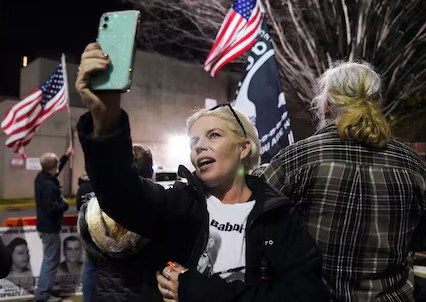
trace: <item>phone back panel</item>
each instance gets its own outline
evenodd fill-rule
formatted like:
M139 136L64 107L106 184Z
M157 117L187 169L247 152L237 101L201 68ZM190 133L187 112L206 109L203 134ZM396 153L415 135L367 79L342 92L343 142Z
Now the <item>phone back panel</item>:
M131 84L133 63L135 48L135 41L140 14L138 10L126 10L128 11L107 12L102 15L100 21L97 40L100 45L102 50L107 53L112 63L107 70L94 75L91 79L90 85L92 90L101 90L124 91L128 90Z

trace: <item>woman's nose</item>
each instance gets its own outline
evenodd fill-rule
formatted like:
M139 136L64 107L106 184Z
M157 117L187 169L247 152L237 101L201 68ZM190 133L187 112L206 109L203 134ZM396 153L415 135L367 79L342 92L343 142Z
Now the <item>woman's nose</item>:
M199 153L205 150L207 150L207 145L205 140L203 139L199 139L197 142L196 146L195 147L196 152Z

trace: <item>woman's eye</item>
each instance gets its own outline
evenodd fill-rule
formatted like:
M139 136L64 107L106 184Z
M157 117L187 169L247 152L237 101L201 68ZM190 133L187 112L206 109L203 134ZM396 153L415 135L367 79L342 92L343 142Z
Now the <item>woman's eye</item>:
M214 139L215 138L219 137L221 136L217 133L214 132L210 134L210 138Z

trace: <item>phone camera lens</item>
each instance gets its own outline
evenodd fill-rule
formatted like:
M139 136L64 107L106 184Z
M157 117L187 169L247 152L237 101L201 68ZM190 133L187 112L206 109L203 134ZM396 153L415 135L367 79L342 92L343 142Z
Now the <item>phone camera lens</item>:
M109 26L107 24L103 24L103 28L105 29Z
M106 22L109 21L109 17L107 16L105 17L104 18L104 19Z

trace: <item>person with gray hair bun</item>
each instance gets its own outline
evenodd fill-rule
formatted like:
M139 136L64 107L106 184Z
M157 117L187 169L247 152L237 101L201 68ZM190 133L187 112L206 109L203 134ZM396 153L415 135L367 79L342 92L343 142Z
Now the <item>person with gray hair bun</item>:
M89 89L91 75L107 68L112 63L96 42L87 46L82 56L75 87L91 111L81 116L77 126L79 137L85 157L87 172L91 180L101 209L111 218L125 228L150 240L144 251L143 259L145 266L145 284L142 301L248 301L282 301L295 302L328 301L329 294L321 279L321 256L318 248L304 228L298 213L287 198L259 178L247 175L260 161L260 144L257 131L247 118L227 103L208 109L197 110L187 121L187 131L190 142L190 159L195 169L193 173L179 165L178 174L187 179L188 183L176 182L172 188L166 189L148 179L139 177L132 158L132 145L128 115L120 107L120 95L115 93L97 94ZM217 253L214 258L210 253Z
M323 74L318 82L318 93L312 102L312 107L319 120L318 130L328 125L336 124L339 135L343 140L351 140L366 145L378 148L385 148L391 137L390 127L385 117L381 111L380 106L383 100L381 95L382 83L380 76L374 71L371 65L367 63L348 62L343 64L339 64L334 67L329 69Z
M338 62L327 70L319 79L317 95L312 102L312 107L319 119L317 133L281 150L273 159L262 175L264 179L287 195L302 212L305 225L320 247L324 259L322 267L323 277L333 296L339 301L413 301L413 271L410 265L412 250L426 250L426 234L425 205L426 199L426 167L414 150L392 137L389 125L380 108L382 101L382 85L380 77L370 64L363 62Z

